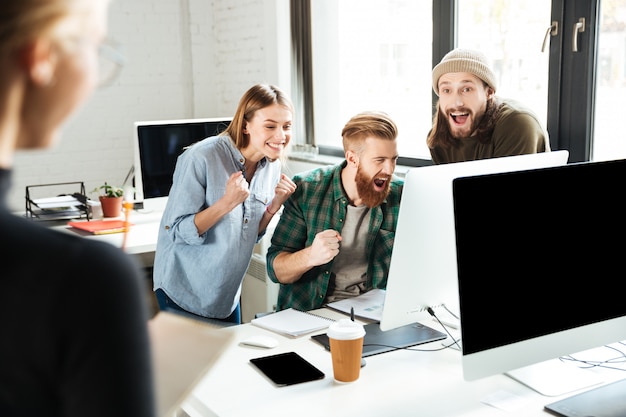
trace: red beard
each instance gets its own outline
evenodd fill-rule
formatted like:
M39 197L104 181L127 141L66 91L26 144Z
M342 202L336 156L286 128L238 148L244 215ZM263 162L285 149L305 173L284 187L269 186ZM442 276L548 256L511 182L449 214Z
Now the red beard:
M381 205L387 197L390 191L391 178L388 178L382 191L377 190L374 185L374 177L369 177L358 167L355 179L358 194L362 201L367 207L372 208Z

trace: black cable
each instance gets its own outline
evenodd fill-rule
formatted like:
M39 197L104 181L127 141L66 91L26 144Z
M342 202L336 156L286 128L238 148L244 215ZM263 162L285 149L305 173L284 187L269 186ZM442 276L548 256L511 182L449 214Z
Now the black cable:
M413 347L404 347L389 345L373 343L368 343L363 345L363 347L371 346L374 347L378 346L379 347L383 347L393 349L390 351L400 350L404 350L424 352L433 352L443 350L451 346L452 345L446 346L444 346L440 348L432 349L421 349ZM383 353L387 353L385 352L380 352Z
M448 335L453 341L454 342L453 344L456 344L460 351L462 351L462 347L459 345L458 340L453 337L447 328L440 320L437 316L434 311L431 307L427 307L427 310L430 315L442 326ZM458 319L452 312L450 312L445 305L443 305L447 311ZM452 345L451 343L451 345L447 346L449 347L453 346Z
M587 366L580 366L580 368L588 369L593 368L603 368L622 371L626 371L626 369L612 366L609 366L609 364L621 364L626 362L626 353L612 346L606 345L604 347L615 351L619 353L618 357L601 361L591 361L579 359L575 358L571 355L564 356L559 358L562 361L568 361L580 363ZM620 344L624 345L624 343L618 342Z
M447 312L455 318L460 321L460 318L447 307L447 305L443 304L442 305Z
M605 348L611 349L619 353L622 358L624 358L625 361L626 359L626 352L623 351L611 345L604 345ZM626 347L626 343L623 342L625 341L620 341L613 344L621 345Z

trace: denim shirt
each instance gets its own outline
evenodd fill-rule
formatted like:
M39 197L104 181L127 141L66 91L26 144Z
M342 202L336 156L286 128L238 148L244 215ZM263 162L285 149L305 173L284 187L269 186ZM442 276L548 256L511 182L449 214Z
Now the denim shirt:
M264 159L259 162L251 184L249 197L203 234L199 235L194 220L195 214L212 205L225 194L227 180L235 171L243 171L245 159L228 136L215 136L203 140L191 146L179 156L173 177L173 183L160 225L154 264L154 290L161 288L178 305L188 311L205 317L222 318L229 316L239 302L242 281L250 261L254 246L260 238L258 228L266 207L271 201L280 176L280 163Z

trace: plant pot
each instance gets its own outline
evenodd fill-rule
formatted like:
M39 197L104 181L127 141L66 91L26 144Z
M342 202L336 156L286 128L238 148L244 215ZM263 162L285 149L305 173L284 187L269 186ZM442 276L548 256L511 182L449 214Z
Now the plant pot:
M121 214L122 205L123 197L106 197L100 196L99 198L101 205L102 209L103 217L119 217Z

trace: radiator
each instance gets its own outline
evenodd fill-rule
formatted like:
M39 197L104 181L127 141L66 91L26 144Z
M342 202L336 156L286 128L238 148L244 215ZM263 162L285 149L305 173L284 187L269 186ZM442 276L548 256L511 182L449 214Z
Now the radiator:
M271 281L267 275L265 258L265 254L253 253L250 264L243 281L241 298L242 320L245 323L249 322L258 313L275 311L279 285Z

